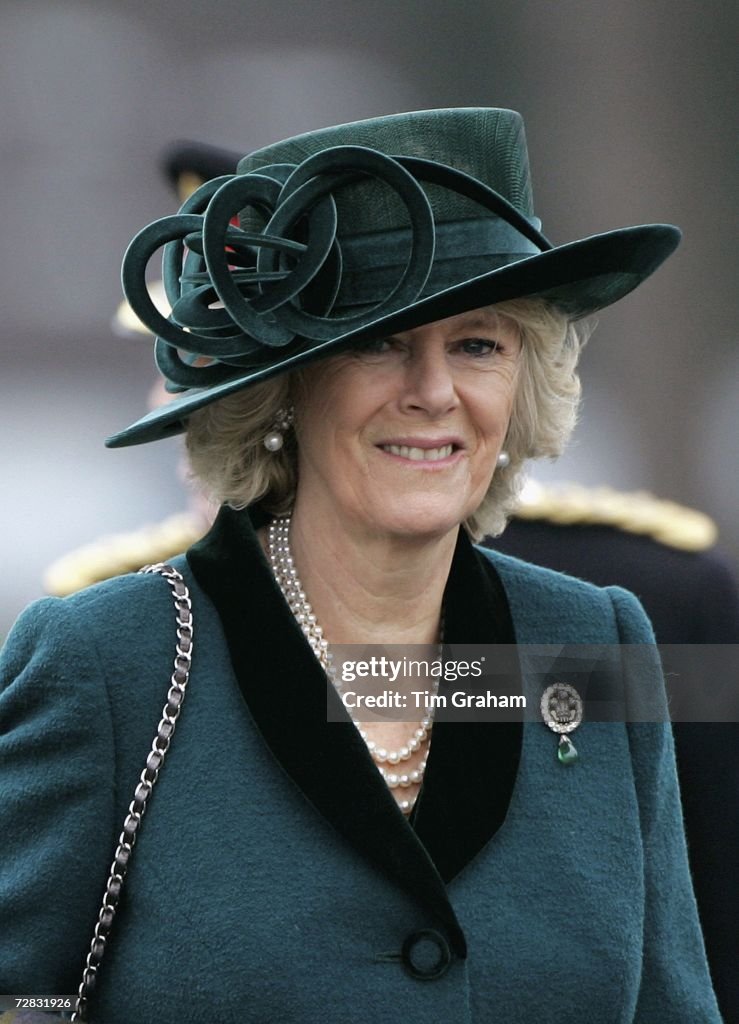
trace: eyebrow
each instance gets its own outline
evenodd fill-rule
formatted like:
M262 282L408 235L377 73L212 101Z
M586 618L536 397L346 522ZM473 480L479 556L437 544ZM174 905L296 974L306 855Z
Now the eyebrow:
M463 328L496 327L500 326L500 318L498 314L492 312L488 313L478 311L467 319L463 320L460 326Z

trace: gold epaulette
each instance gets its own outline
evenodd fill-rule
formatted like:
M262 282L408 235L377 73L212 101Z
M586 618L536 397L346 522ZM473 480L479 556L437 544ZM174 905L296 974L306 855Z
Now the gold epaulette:
M711 518L703 513L670 501L660 499L646 491L620 492L607 486L587 487L572 483L544 485L529 479L523 490L513 517L528 520L542 520L563 525L608 525L630 533L646 535L657 541L674 548L687 551L703 551L713 546L717 538L717 527Z
M201 537L207 528L202 518L192 513L185 512L171 516L157 524L143 527L135 531L106 536L73 551L59 559L49 567L44 576L44 587L47 593L56 596L66 596L93 584L121 574L138 571L144 565L164 561L184 551Z

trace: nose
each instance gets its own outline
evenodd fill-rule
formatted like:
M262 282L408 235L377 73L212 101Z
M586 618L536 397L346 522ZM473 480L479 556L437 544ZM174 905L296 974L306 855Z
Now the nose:
M402 411L413 412L421 411L435 418L443 416L458 406L459 400L452 368L449 364L446 351L444 346L427 343L413 345L405 365L404 388L401 400Z

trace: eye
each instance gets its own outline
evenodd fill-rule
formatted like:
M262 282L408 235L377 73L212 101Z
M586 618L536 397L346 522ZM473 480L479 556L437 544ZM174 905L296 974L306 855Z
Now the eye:
M459 350L463 351L464 353L477 358L483 358L487 356L492 355L501 348L499 341L482 338L468 338L458 343Z

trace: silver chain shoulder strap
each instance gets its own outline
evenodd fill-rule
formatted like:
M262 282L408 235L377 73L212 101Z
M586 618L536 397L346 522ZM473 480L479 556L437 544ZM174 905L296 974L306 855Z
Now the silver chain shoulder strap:
M94 989L98 971L105 951L139 829L150 796L168 751L184 699L190 671L193 645L193 626L190 594L181 574L168 564L161 563L141 568L140 573L158 573L165 579L171 588L176 610L177 638L176 653L167 698L152 746L139 780L120 835L104 894L71 1020L82 1024L87 1018L90 996Z

